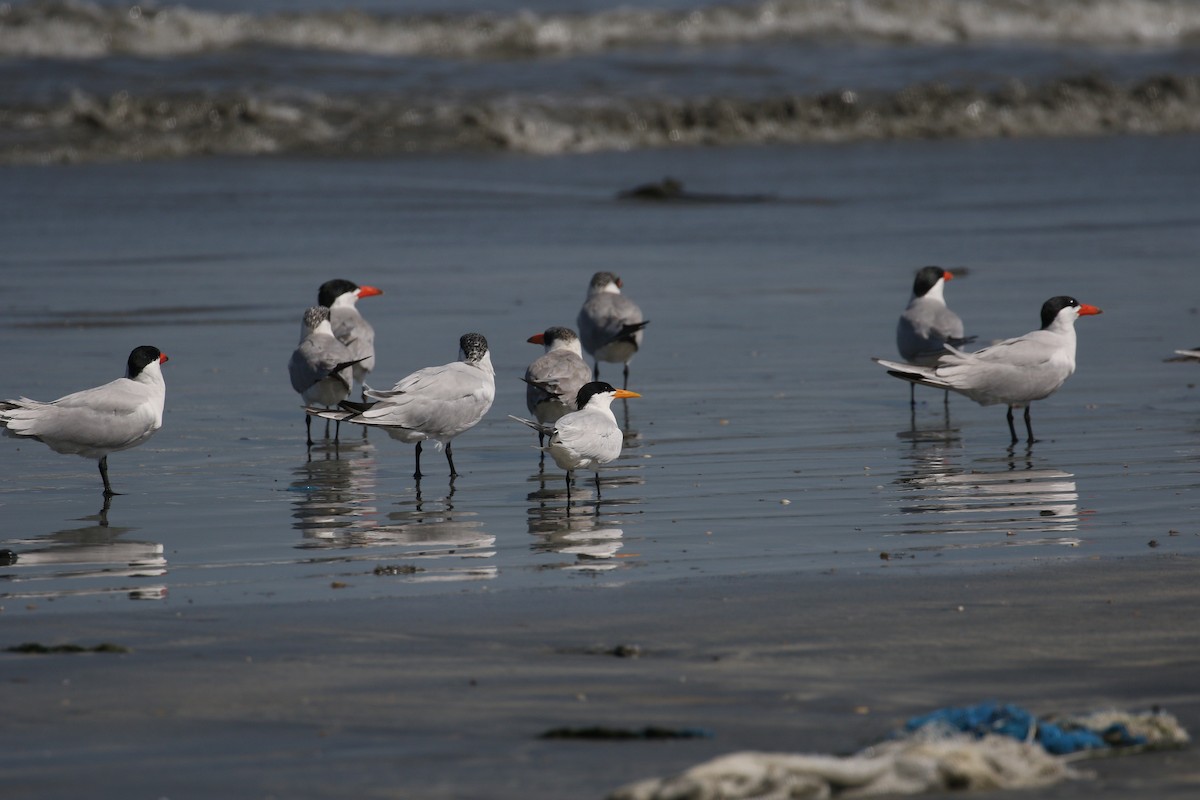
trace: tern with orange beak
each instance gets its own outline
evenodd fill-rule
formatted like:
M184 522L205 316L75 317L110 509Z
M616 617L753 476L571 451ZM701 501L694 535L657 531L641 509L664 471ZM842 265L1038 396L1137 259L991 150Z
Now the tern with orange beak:
M357 309L356 304L359 299L383 294L382 290L371 286L359 286L348 280L336 279L325 282L319 289L317 305L330 308L330 323L336 338L347 347L354 363L352 370L354 381L365 389L365 378L373 370L375 363L374 330Z
M947 344L947 352L932 366L904 364L877 358L873 360L888 369L888 374L909 382L956 392L964 395L982 405L1003 404L1008 406L1007 419L1013 443L1018 441L1013 420L1013 408L1023 408L1029 443L1035 442L1030 419L1030 403L1050 396L1060 388L1076 367L1076 343L1075 322L1078 317L1100 314L1100 308L1080 303L1070 296L1056 296L1046 301L1041 308L1042 328L1019 337L1001 341L970 354Z
M641 397L638 393L614 387L606 382L595 381L586 384L579 390L576 400L579 410L564 415L551 426L509 415L511 418L549 437L549 443L542 449L550 454L558 466L567 472L566 481L569 500L573 472L578 469L589 469L596 472L596 485L599 492L599 467L609 463L620 455L623 443L623 434L611 409L614 399Z
M107 473L107 454L141 445L161 427L165 401L165 385L160 367L169 358L152 345L134 348L128 357L125 377L48 402L42 402L23 398L0 402L0 425L8 436L36 439L56 452L97 459L106 498L114 495Z

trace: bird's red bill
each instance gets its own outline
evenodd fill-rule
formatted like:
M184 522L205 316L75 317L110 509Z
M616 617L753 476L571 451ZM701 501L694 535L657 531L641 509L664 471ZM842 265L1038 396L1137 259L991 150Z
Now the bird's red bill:
M1087 304L1081 304L1078 312L1080 316L1093 315L1097 315L1103 313L1100 308Z
M544 333L537 333L527 339L527 342L541 345L545 345Z
M167 355L164 353L160 352L159 363L161 364L166 362L169 360Z
M378 288L370 286L361 286L358 291L358 297L361 298L380 295L384 294L382 290Z

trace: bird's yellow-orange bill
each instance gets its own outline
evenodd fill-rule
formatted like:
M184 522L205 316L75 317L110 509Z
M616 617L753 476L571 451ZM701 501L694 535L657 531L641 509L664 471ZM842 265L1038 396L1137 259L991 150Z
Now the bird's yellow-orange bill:
M615 395L616 398L637 398L642 396L635 392L629 390L621 389L617 389Z

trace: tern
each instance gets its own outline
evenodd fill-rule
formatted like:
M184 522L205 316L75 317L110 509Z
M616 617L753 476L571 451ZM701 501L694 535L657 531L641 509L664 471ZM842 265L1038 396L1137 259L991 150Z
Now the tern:
M593 380L599 381L599 361L623 364L624 386L628 385L629 363L641 346L643 329L648 323L637 305L620 292L623 284L620 278L611 272L596 272L589 285L587 297L578 315L577 324L583 348L594 358Z
M166 355L153 346L140 346L130 352L125 376L106 384L67 395L51 402L42 402L24 398L0 402L0 424L9 436L37 439L56 452L97 459L106 498L115 495L108 478L107 454L139 446L161 427L165 400L165 385L160 366L168 360Z
M945 283L953 279L953 273L936 266L926 266L916 272L911 298L897 325L896 337L898 352L906 363L932 367L946 351L946 344L960 348L976 338L964 336L964 326L959 316L948 308L944 298ZM915 405L915 384L910 384L910 404ZM948 403L948 391L944 397Z
M357 309L356 304L359 299L383 294L382 290L371 286L359 286L348 280L334 279L322 284L318 293L318 305L330 308L330 322L335 336L350 350L351 358L357 360L352 369L354 380L365 388L365 379L375 366L374 330Z
M1103 313L1097 307L1081 303L1069 296L1056 296L1046 301L1041 308L1041 329L1015 338L1004 340L974 352L963 352L950 345L934 366L903 364L876 358L876 362L887 368L890 375L910 382L960 393L982 405L1003 404L1008 405L1007 418L1013 445L1018 441L1013 421L1013 408L1023 408L1029 443L1035 442L1030 419L1030 403L1046 398L1058 390L1075 370L1076 338L1074 325L1078 317Z
M322 305L307 308L302 317L301 338L289 361L288 368L292 388L301 395L305 405L334 407L349 396L351 389L352 367L362 359L354 359L349 349L334 336L330 321L330 310ZM307 445L311 448L311 415L305 414Z
M423 441L432 440L437 448L444 448L452 479L457 475L452 456L451 440L477 424L491 407L495 396L494 370L485 337L477 333L466 333L459 339L459 360L448 364L421 369L400 380L391 390L364 389L364 395L373 402L341 401L339 411L307 407L305 412L318 417L384 429L393 439L416 444L416 467L413 478L421 479L420 459Z
M595 381L585 384L579 391L575 402L579 410L565 414L552 425L509 415L511 418L549 437L549 443L542 448L551 455L557 465L566 471L566 484L569 499L573 472L578 469L589 469L596 472L596 485L599 492L599 467L616 459L622 451L623 434L611 409L612 402L618 398L637 398L642 396L636 392L615 388L606 382Z
M579 391L593 376L582 356L580 340L574 331L567 327L555 326L530 337L527 342L544 345L545 353L529 365L523 378L526 384L526 403L529 411L539 423L545 425L553 423L567 413L577 410L576 402ZM545 434L539 431L539 447L544 444Z

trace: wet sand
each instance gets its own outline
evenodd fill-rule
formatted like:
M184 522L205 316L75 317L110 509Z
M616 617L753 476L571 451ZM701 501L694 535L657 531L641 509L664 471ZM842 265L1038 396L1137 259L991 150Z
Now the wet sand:
M881 564L873 570L679 580L534 591L468 590L449 596L268 604L189 609L148 606L120 614L58 613L9 603L0 617L1 644L116 644L131 648L126 654L0 655L6 702L1 753L6 797L116 797L289 797L522 798L600 797L630 780L668 774L720 754L744 749L845 753L884 737L908 716L946 705L997 699L1043 713L1163 706L1194 734L1200 721L1200 585L1195 557L1156 555L1053 563L981 573ZM1021 797L1185 798L1200 793L1200 758L1186 750L1090 761L1095 780L1022 793ZM712 737L669 741L560 741L539 739L539 733L562 727L703 729Z

